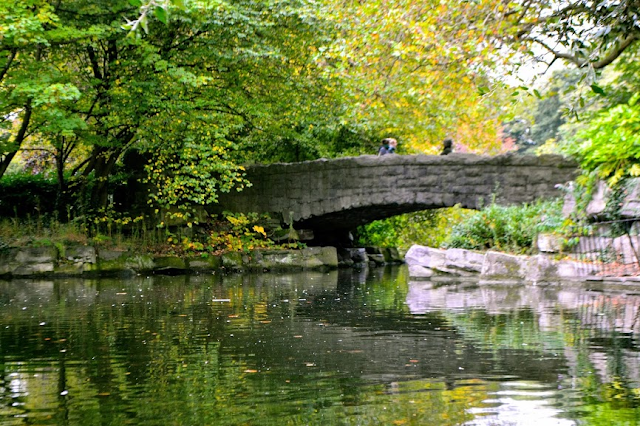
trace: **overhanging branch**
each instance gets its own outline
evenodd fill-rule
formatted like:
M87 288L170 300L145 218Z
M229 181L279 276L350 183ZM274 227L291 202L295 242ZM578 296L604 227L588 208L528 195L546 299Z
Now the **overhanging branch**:
M554 56L554 59L564 59L574 64L578 67L581 68L588 65L594 69L601 69L612 63L616 59L632 44L639 38L634 34L631 34L619 42L611 49L606 54L606 55L597 61L590 61L569 53L557 51L544 41L537 38L529 38L529 40L541 46Z

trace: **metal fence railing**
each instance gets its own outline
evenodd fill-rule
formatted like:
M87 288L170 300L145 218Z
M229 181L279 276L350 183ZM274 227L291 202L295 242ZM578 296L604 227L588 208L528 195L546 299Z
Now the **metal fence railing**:
M629 219L594 223L586 225L574 226L569 239L567 251L574 260L581 262L586 272L591 275L606 276L640 276L640 227L634 224L638 221Z

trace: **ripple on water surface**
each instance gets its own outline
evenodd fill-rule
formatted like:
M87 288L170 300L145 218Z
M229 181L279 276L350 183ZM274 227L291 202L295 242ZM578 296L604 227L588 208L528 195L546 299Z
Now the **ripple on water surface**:
M0 425L34 424L55 425L133 424L138 425L328 425L430 424L437 425L557 425L620 424L639 418L638 335L640 298L574 288L493 287L453 283L433 285L407 282L400 269L379 269L371 274L345 275L345 271L309 274L214 277L156 277L116 280L25 281L0 284Z

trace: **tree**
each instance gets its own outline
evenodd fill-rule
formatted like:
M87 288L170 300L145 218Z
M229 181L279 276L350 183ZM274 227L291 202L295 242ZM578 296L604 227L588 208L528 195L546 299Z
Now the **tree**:
M148 163L137 166L148 170L150 183L154 183L156 202L167 205L191 202L202 204L216 202L217 192L244 185L240 163L249 157L239 149L260 145L287 131L294 138L331 117L325 81L318 77L312 57L323 34L323 27L303 4L262 1L208 1L180 4L176 2L146 2L150 8L138 18L143 31L126 28L125 17L136 16L144 5L136 1L69 0L64 2L39 2L39 6L50 14L47 22L32 30L35 35L42 34L35 45L26 43L22 61L12 62L11 52L5 52L2 92L4 117L17 114L25 130L43 146L48 142L58 161L58 175L61 180L70 174L72 190L83 195L91 208L105 207L110 179L118 171L124 154L133 148L147 153ZM3 157L3 164L8 164L20 147L15 134ZM73 154L82 153L84 158L65 172L65 161ZM39 13L34 5L20 9L29 20Z
M565 152L576 157L580 162L580 166L585 172L594 174L599 178L608 180L611 185L615 185L624 178L631 176L636 177L640 176L640 101L640 93L632 97L627 104L620 104L602 111L563 146Z
M531 127L531 138L537 145L541 145L551 139L559 139L559 129L566 121L562 114L563 106L560 96L556 90L546 97L540 100L536 106L536 111L534 115L535 124Z
M501 111L496 107L503 102L503 93L489 71L500 59L497 54L499 40L492 34L502 31L494 2L484 0L472 2L442 1L416 1L406 0L359 2L348 0L334 1L326 0L322 14L332 21L338 31L333 40L318 55L327 73L343 82L349 107L345 121L359 123L374 134L397 137L408 151L434 153L439 151L441 142L447 134L453 136L470 150L485 152L498 152L501 148L498 135Z
M538 57L550 65L558 59L567 61L580 68L598 70L609 65L640 39L640 28L637 23L639 18L640 2L636 0L611 1L607 0L572 0L566 1L519 0L503 3L504 17L514 26L507 40L525 49L542 50L543 54Z
M42 0L25 1L3 0L0 4L0 16L4 17L0 30L0 132L0 178L6 172L7 168L27 138L31 133L34 109L47 108L52 112L56 110L59 102L77 98L79 94L77 88L59 81L50 67L46 63L47 53L55 46L69 42L70 38L79 39L88 35L78 31L71 35L70 29L60 25L54 8L49 2Z

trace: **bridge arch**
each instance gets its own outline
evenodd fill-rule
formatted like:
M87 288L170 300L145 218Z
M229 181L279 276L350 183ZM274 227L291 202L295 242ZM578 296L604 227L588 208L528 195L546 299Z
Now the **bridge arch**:
M460 205L465 208L479 209L494 197L498 204L509 205L532 202L540 198L550 198L562 195L556 185L573 180L579 171L573 161L557 155L530 156L509 154L497 156L484 156L469 154L452 154L445 156L421 155L399 155L347 157L329 160L323 159L298 163L282 163L247 167L247 178L254 185L239 192L221 194L219 204L213 207L214 211L277 213L287 222L292 221L295 229L312 229L316 235L348 231L372 221L410 212Z

